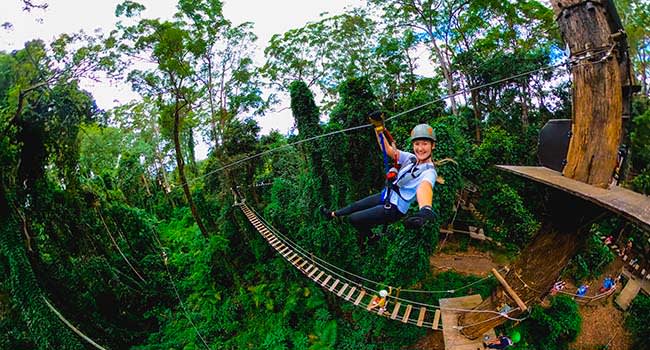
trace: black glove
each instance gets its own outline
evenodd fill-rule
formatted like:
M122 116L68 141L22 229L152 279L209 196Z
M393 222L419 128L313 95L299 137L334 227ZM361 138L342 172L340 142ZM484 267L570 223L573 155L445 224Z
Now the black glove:
M433 221L437 217L430 206L424 206L415 214L405 219L404 223L405 227L411 229L415 229L419 228L424 225L428 221Z

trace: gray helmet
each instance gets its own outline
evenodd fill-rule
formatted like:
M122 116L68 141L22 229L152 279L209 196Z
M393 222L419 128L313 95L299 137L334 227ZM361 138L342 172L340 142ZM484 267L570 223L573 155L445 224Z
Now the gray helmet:
M412 129L411 134L410 141L412 142L419 139L426 139L434 142L436 141L436 137L435 133L433 129L430 125L426 124L419 124Z

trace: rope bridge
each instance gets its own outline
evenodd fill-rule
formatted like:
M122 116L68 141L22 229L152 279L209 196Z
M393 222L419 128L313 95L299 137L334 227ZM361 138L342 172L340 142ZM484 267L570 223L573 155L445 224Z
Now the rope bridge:
M378 286L378 283L350 273L327 262L315 256L296 244L276 230L262 219L256 212L244 203L236 203L240 208L249 221L262 236L281 256L306 276L326 290L347 302L366 310L397 321L435 330L442 330L441 319L441 311L492 313L496 315L492 319L502 317L515 320L506 313L488 310L479 310L456 308L447 308L388 295L384 308L374 309L370 307L378 291L363 283L371 283ZM470 286L468 285L455 290L433 291L411 290L401 290L401 292L442 293L451 293ZM474 325L452 326L457 330ZM471 284L477 284L482 279ZM513 312L519 308L509 311Z

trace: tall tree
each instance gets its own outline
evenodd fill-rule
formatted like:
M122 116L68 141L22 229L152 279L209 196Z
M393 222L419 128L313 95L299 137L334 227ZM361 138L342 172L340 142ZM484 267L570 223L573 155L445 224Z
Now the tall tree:
M338 87L346 78L362 74L373 77L381 68L374 53L377 43L377 24L363 11L355 11L345 14L326 18L317 22L309 23L304 27L290 30L282 35L278 34L274 35L265 51L267 60L262 72L271 82L272 86L281 91L285 91L293 81L300 80L305 82L309 88L315 89L315 94L323 96L322 107L328 110L333 106Z
M319 110L314 101L313 95L307 86L303 81L294 81L289 87L291 99L291 107L296 126L298 129L300 139L307 139L318 135L322 133L322 129L319 124L320 120L320 115ZM319 179L319 195L323 198L325 203L329 203L329 193L330 189L329 182L323 164L322 150L318 143L307 143L305 148L310 157L311 173Z
M451 17L456 16L457 10L465 5L463 2L455 1L448 2L444 1L427 0L423 2L414 0L400 1L385 1L371 0L370 3L380 6L384 11L386 18L390 18L394 20L394 25L398 27L411 27L415 32L424 34L427 38L426 42L435 57L439 65L446 83L447 92L450 96L450 103L453 114L457 115L458 111L457 104L457 99L453 95L456 90L451 63L451 52L446 46L444 40L449 30L449 25L451 21Z
M150 56L151 61L155 62L155 69L143 71L138 69L133 71L128 75L135 89L145 96L156 96L162 124L167 127L174 145L176 162L180 182L190 209L197 224L204 237L208 238L209 234L196 208L185 172L185 162L182 149L181 134L185 125L193 115L193 104L197 102L199 89L194 79L196 54L201 52L201 46L191 40L188 32L178 22L174 22L143 19L134 27L126 29L124 40L133 40L134 46L128 50L135 54L142 53Z
M189 38L200 50L196 51L195 74L198 84L200 98L194 107L194 113L201 118L205 118L206 124L210 125L208 141L216 148L223 142L223 135L229 122L242 114L265 106L260 88L261 84L253 66L254 45L257 38L252 31L252 23L248 22L234 26L222 16L222 3L217 0L181 0L178 5L179 11L176 16L187 30Z

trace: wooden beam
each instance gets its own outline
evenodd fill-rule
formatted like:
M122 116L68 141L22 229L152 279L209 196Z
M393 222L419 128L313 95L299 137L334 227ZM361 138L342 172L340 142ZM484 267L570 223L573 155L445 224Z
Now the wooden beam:
M497 279L502 285L503 287L506 291L512 298L517 304L522 312L526 311L527 307L517 294L510 286L507 282L500 274L495 268L492 268L492 272Z

